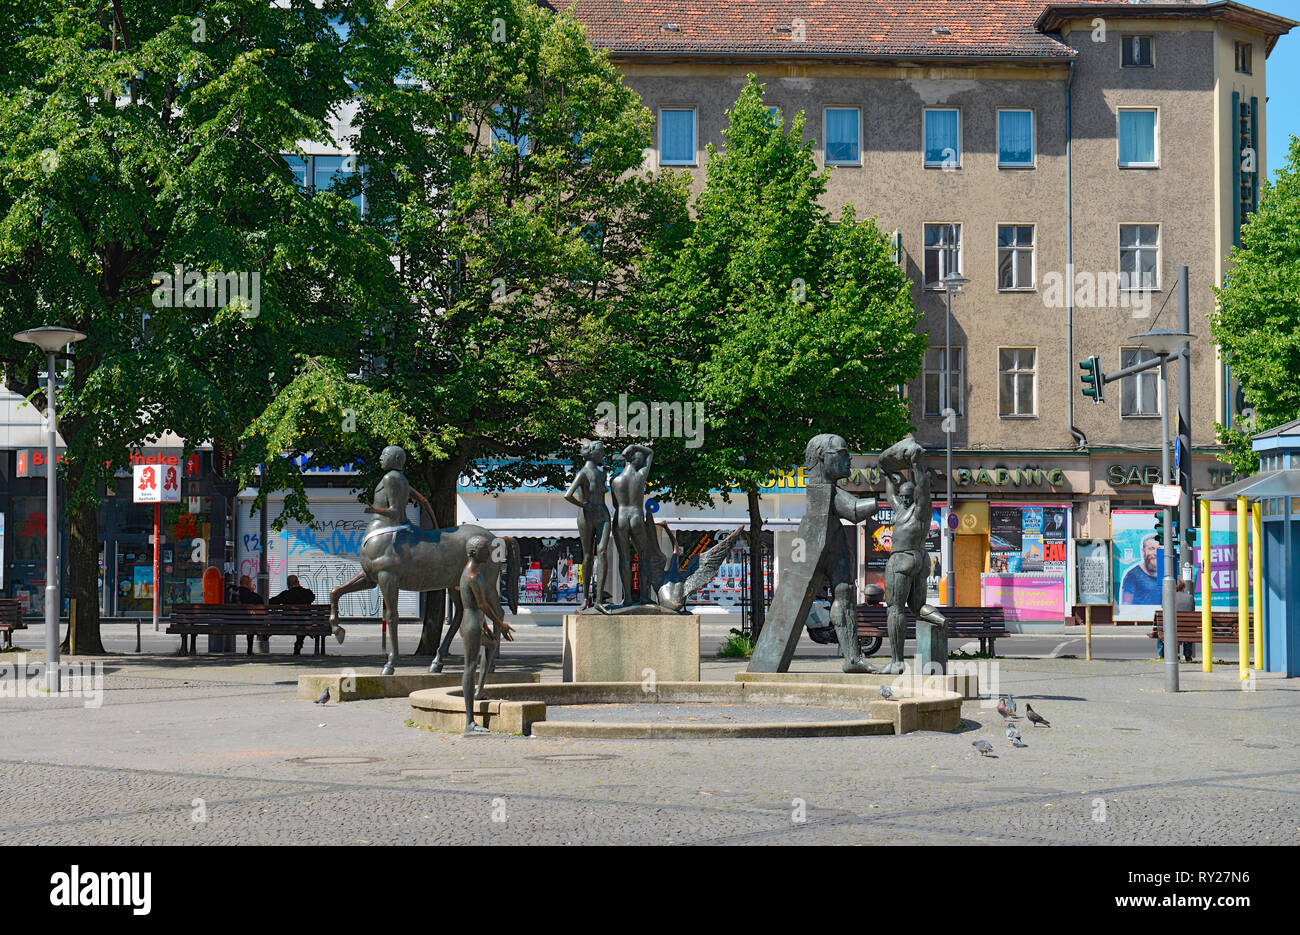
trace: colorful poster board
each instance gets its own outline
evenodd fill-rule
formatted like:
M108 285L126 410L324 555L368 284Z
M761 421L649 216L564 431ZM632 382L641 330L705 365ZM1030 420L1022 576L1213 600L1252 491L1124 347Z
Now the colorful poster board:
M982 604L987 607L1002 607L1007 621L1060 621L1065 615L1065 578L1061 574L985 574L981 576Z
M1112 571L1114 586L1115 620L1151 621L1161 602L1161 580L1164 574L1164 554L1154 539L1156 510L1117 510L1112 512ZM1211 516L1210 569L1212 595L1211 608L1216 611L1236 610L1236 565L1237 561L1236 514L1230 511L1214 511ZM1194 569L1192 586L1198 610L1201 605L1200 542L1190 549L1190 560Z

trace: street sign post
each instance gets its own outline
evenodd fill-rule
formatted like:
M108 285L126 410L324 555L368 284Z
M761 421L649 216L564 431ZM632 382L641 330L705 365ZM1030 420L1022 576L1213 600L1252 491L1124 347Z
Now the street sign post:
M152 617L155 633L159 628L161 592L160 583L161 509L162 503L179 503L181 499L179 466L167 464L145 464L133 466L133 500L137 503L154 503L154 525L151 540L153 544L153 588ZM138 621L136 627L137 632L136 653L141 652L140 627Z

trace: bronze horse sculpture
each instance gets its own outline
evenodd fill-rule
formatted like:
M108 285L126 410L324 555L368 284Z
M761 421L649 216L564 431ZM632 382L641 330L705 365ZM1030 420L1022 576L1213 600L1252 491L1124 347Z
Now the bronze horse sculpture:
M402 448L389 445L381 454L381 465L386 472L375 491L374 503L365 511L375 514L359 548L361 573L330 592L330 626L340 644L346 632L339 624L339 601L345 594L378 587L383 599L383 615L392 642L382 674L392 675L398 658L398 590L421 591L451 590L454 604L451 633L457 632L463 610L459 596L459 582L468 559L466 544L477 535L491 543L488 555L479 567L489 595L500 614L499 579L504 565L507 576L507 599L512 613L518 613L519 543L512 537L497 537L483 526L463 525L439 529L419 529L407 522L406 505L412 496L433 516L433 512L424 497L412 489L402 471L406 456ZM441 645L430 671L441 671L449 639Z

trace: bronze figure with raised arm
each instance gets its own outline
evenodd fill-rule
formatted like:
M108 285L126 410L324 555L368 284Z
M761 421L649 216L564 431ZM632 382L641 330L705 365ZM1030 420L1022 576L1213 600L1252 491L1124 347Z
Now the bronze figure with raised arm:
M580 452L586 463L578 472L564 495L565 500L579 507L578 528L583 557L582 567L583 597L579 612L594 608L602 599L607 587L608 571L608 551L611 529L611 516L605 500L607 487L606 474L602 466L605 450L602 442L595 440L584 443Z

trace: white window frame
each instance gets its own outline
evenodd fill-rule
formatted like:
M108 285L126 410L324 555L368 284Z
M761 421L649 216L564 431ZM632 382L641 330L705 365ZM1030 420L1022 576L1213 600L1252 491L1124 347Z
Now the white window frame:
M929 419L942 419L944 405L952 405L954 392L956 396L954 408L957 417L964 416L964 380L965 348L961 345L953 345L951 349L957 360L957 366L952 369L953 385L952 392L945 394L945 390L948 376L946 368L942 366L945 347L941 345L927 347L923 359L921 393L920 403L923 417ZM940 407L939 412L931 412L926 409L928 396L928 386L932 379L938 381L937 391ZM934 368L927 366L930 352L937 353L941 366Z
M998 292L1035 292L1037 287L1036 274L1037 233L1036 225L1028 223L1006 222L998 222L996 226L995 242L996 257L995 278L998 282ZM1027 250L1029 254L1030 274L1030 286L1015 286L1003 287L1000 283L1001 258L1003 250L1009 250L1013 252L1013 265L1018 268L1019 262L1018 257ZM999 242L1001 229L1005 227L1019 228L1026 227L1031 229L1032 242L1027 248L1022 246L1008 247L1002 247Z
M1037 418L1037 404L1038 400L1037 389L1038 366L1037 346L999 346L997 350L998 356L997 363L998 373L997 386L999 419L1026 419ZM1003 412L1002 379L1005 374L1020 376L1027 373L1031 374L1031 412ZM1003 369L1001 363L1001 355L1003 351L1033 351L1033 368L1029 370L1019 368L1008 370ZM1013 409L1017 409L1020 401L1020 380L1012 379Z
M998 108L997 112L995 129L997 136L998 168L1017 169L1031 169L1036 168L1037 150L1037 128L1036 113L1034 109L1023 107ZM1028 163L1003 162L1001 150L1001 121L1003 113L1029 113L1031 121L1031 157Z
M1145 291L1158 292L1162 290L1162 261L1163 239L1162 225L1158 222L1140 221L1125 221L1117 225L1117 241L1119 262L1116 268L1122 278L1123 272L1123 256L1126 249L1139 251L1153 249L1147 246L1124 248L1123 243L1122 227L1156 227L1156 243L1154 247L1156 254L1155 270L1156 274L1156 282L1152 285L1126 285L1121 281L1118 287L1120 291L1132 293ZM1141 264L1137 263L1136 267L1140 272Z
M1158 418L1161 414L1163 402L1159 390L1158 373L1154 370L1128 375L1120 380L1120 412L1122 418L1135 419L1143 419ZM1154 412L1142 411L1142 386L1144 377L1154 378L1156 385L1153 391L1155 398L1155 408ZM1140 352L1144 350L1150 352L1148 348L1127 346L1120 348L1120 363L1123 367L1146 361L1139 359ZM1129 381L1136 381L1135 395L1139 411L1124 412L1124 391L1131 385ZM1133 360L1125 364L1125 355L1129 352L1138 352Z
M963 133L964 128L961 107L939 106L925 106L923 110L923 117L921 127L921 150L924 167L944 169L947 164L943 161L933 162L928 159L926 151L926 115L932 112L947 112L951 111L957 113L957 138L956 152L957 160L954 168L958 169L962 168L964 156Z
M1116 108L1116 164L1121 169L1145 169L1160 168L1161 154L1161 115L1159 106L1124 106ZM1120 123L1120 114L1124 112L1151 112L1155 114L1155 120L1153 132L1154 161L1147 163L1132 162L1127 163L1122 160L1122 145Z
M660 166L675 166L695 167L699 165L699 114L697 105L683 104L678 105L670 104L665 104L658 107L657 148L656 157ZM665 159L663 155L663 115L665 111L672 112L690 112L692 116L692 155L689 161Z
M946 250L940 245L927 245L926 228L936 227L956 228L956 271L961 275L964 268L964 258L963 225L959 222L923 222L921 242L922 247L921 260L921 269L923 289L929 291L945 291L942 279L948 272L946 265ZM928 258L930 250L940 250L940 265L942 273L940 280L932 283L925 281Z
M860 107L849 105L824 106L822 117L822 134L823 164L827 166L861 166L864 147L862 111ZM841 161L831 159L829 155L827 127L827 114L832 111L852 111L857 114L858 156L856 160Z

